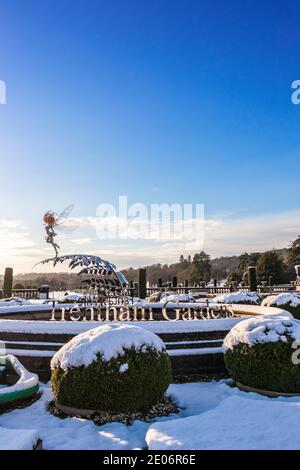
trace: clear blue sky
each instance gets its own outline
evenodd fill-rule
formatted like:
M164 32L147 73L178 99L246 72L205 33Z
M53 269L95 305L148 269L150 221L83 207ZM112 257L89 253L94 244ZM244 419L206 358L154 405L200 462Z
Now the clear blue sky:
M127 194L130 202L204 202L207 218L225 212L248 218L297 211L299 207L299 152L300 106L291 105L291 82L300 78L300 5L291 1L239 1L97 0L0 0L0 77L7 85L7 105L0 106L1 206L0 220L12 219L24 222L28 228L28 236L38 242L43 236L39 217L48 208L59 210L74 202L76 216L93 215L100 202L116 202L118 194ZM293 237L294 233L287 233L287 240ZM299 230L295 219L294 230Z

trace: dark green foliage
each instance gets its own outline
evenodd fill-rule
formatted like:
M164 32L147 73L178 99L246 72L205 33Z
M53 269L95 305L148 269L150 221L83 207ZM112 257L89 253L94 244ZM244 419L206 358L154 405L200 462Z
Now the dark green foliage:
M295 241L291 244L288 250L287 257L287 261L294 266L295 265L299 265L300 263L300 234Z
M232 350L228 350L224 356L226 367L230 375L237 381L244 385L265 390L290 393L300 393L300 365L294 365L292 361L292 355L294 351L292 348L293 339L290 339L286 342L279 341L275 343L259 343L251 347L245 343L241 343Z
M66 372L57 367L53 372L51 380L54 396L59 404L84 409L92 409L117 413L143 411L147 410L161 399L169 385L172 377L170 359L166 352L161 353L149 348L144 353L131 348L122 357L114 358L108 362L103 362L100 357L87 367L82 366L69 368ZM128 363L128 371L120 373L120 365Z
M256 266L256 265L258 261L261 256L261 253L253 252L254 253L249 253L245 252L239 256L238 272L239 272L241 276L245 276L243 275L248 272L248 270L247 272L249 266Z
M267 281L271 275L272 280L275 284L279 284L284 281L284 270L285 270L283 262L278 255L275 250L271 250L273 251L268 251L262 254L257 264L257 274L259 281Z
M23 289L25 289L24 285L20 283L16 283L13 288L16 290Z
M277 307L287 311L291 313L295 319L296 319L300 320L300 305L296 307L291 306L291 302L286 302L288 303L278 305L274 304L273 307Z
M235 272L229 272L226 279L226 285L230 286L232 283L239 284L242 280L242 276L238 273L240 272L233 271Z
M12 295L13 277L13 269L9 267L5 269L5 271L3 285L3 297L6 298L10 298Z
M212 271L211 264L210 256L206 253L203 250L199 253L194 255L192 265L191 278L191 282L194 283L198 283L202 280L206 282L210 280Z

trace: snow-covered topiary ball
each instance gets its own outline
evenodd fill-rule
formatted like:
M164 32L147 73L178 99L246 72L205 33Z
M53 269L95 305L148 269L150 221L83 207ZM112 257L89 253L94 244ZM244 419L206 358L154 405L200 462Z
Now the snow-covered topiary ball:
M171 380L171 366L169 357L165 350L165 346L161 339L151 332L137 326L121 324L103 325L103 326L83 333L75 337L55 354L51 362L52 375L51 379L54 396L58 404L77 408L98 410L116 413L134 412L147 410L162 398Z
M260 305L261 299L260 295L256 292L252 292L240 291L239 292L235 292L226 294L222 294L217 296L212 300L217 303L232 304L241 304L256 305Z
M292 314L272 314L245 320L234 326L223 342L225 364L231 376L243 385L265 390L289 393L300 393L300 367L297 350L300 346L294 341L300 341L300 321L293 319Z
M160 299L160 303L165 304L166 302L181 303L181 302L186 303L186 302L190 303L194 303L195 301L194 297L192 295L188 294L179 294L169 293L165 293Z
M276 295L272 295L265 298L262 302L262 306L273 307L279 307L292 313L295 318L300 319L300 294L293 292L288 293L283 293Z

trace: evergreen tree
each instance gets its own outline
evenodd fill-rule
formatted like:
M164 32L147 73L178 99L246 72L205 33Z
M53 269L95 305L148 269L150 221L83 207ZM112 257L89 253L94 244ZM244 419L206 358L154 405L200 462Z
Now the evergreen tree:
M199 283L201 279L202 280L206 282L210 281L211 275L211 270L212 272L210 256L206 253L202 251L199 253L194 255L192 264L191 281L194 283Z
M242 281L242 277L240 273L239 272L235 272L231 271L233 272L229 272L226 279L226 284L230 286L233 282L238 284Z
M249 266L256 266L261 256L261 253L255 252L249 254L249 253L246 252L239 256L239 262L238 271L242 277L245 273L246 273Z
M278 284L284 281L284 266L282 261L277 254L275 250L271 250L266 252L262 254L258 261L257 266L257 275L259 281L268 281L269 277L271 276L274 283Z
M287 260L289 264L294 266L300 264L300 234L295 241L291 244L288 250L287 256Z

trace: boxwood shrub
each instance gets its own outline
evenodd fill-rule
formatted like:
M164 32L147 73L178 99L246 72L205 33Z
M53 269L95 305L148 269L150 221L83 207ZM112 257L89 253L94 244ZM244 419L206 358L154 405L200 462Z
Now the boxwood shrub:
M235 380L243 385L268 391L291 393L300 393L300 365L294 360L299 358L298 351L300 343L300 321L294 320L287 311L286 314L271 314L242 321L233 327L224 340L224 358L226 367L229 373ZM298 343L293 344L296 339Z
M274 343L259 343L250 347L248 344L242 343L227 351L224 356L226 367L230 375L237 381L244 385L269 391L273 391L289 393L300 393L300 365L293 364L292 359L293 350L292 345L294 339L291 339L286 342L279 341Z
M149 347L138 350L134 348L126 349L122 355L111 359L109 362L104 361L99 353L97 359L87 366L69 367L66 371L56 366L53 371L51 379L53 392L55 399L59 404L84 409L98 410L115 413L125 413L141 411L146 411L162 398L171 381L171 366L168 354L164 351L158 351Z
M239 292L228 293L226 294L221 294L217 296L213 299L213 302L220 303L229 304L233 304L256 305L260 305L261 301L261 295L256 292L237 291Z
M291 313L296 319L300 319L300 293L289 292L291 293L284 293L276 295L272 295L267 297L262 301L262 305L264 306L277 307L287 311Z
M296 319L300 319L300 305L299 305L295 307L292 304L291 306L291 302L287 302L287 303L280 305L280 309L281 308L290 312Z

